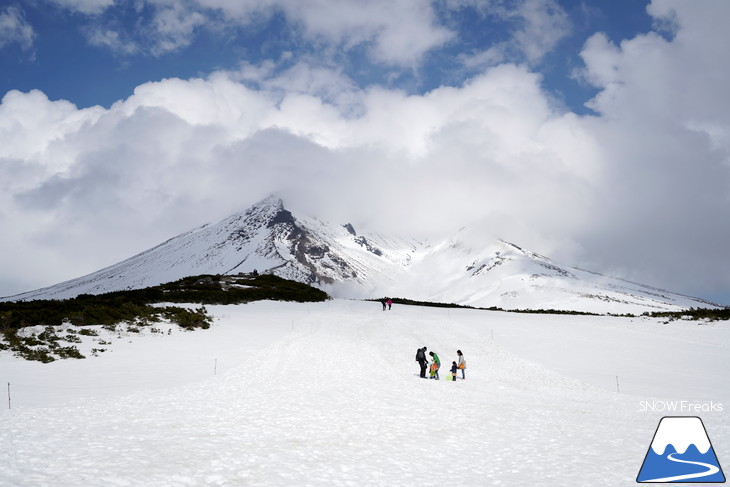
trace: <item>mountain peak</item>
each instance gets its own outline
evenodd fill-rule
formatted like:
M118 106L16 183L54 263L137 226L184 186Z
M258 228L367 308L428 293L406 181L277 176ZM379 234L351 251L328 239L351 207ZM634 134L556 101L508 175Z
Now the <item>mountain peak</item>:
M43 289L13 296L7 299L63 299L85 293L92 294L151 286L193 275L208 274L268 273L320 287L338 297L356 298L377 295L401 296L423 301L446 302L481 307L500 307L504 309L557 309L611 313L675 310L710 303L560 265L545 257L506 241L486 237L480 229L466 227L450 238L429 245L412 239L404 239L367 232L361 234L350 224L336 225L290 211L278 195L271 194L244 211L220 221L177 236L151 249L97 272Z
M270 194L253 205L248 210L255 210L270 209L279 210L284 209L283 201L279 196L274 194Z

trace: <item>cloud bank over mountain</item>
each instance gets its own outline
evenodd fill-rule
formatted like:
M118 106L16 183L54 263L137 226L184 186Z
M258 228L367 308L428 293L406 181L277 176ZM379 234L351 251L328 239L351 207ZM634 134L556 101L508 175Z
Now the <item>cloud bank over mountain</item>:
M154 3L146 33L86 29L100 43L125 42L128 48L170 51L192 42L208 28L252 24L257 16L279 16L309 42L321 45L324 55L261 59L189 78L168 78L139 84L132 95L107 107L81 107L38 90L6 92L0 107L0 226L9 230L0 244L0 294L7 295L75 277L120 260L190 228L240 210L274 192L316 217L408 236L449 235L463 225L477 226L489 235L514 241L564 262L715 300L730 298L730 231L725 223L730 206L730 119L726 81L730 76L724 20L730 8L725 2L683 3L657 0L647 7L655 29L618 42L599 32L590 36L579 51L582 64L573 68L572 77L595 91L586 114L571 110L548 89L541 65L572 26L564 10L551 2L523 2L520 10L507 11L500 2L490 2L487 14L511 20L510 37L485 49L463 49L462 64L473 68L462 81L419 92L395 85L363 83L337 62L337 50L360 51L377 66L417 71L434 49L456 43L462 33L435 9L404 1L381 8L344 4L265 3L212 1ZM105 1L55 1L65 9L98 16L120 6ZM462 8L476 8L468 2L447 2L453 19ZM318 15L319 9L330 9L332 16Z

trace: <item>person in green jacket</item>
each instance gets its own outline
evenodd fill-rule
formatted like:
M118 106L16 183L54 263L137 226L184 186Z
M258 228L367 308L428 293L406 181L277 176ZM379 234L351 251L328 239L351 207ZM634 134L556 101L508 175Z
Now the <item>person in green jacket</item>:
M437 354L432 351L428 354L432 357L433 361L432 367L433 366L435 366L434 375L436 380L440 380L439 379L438 369L440 368L440 360Z

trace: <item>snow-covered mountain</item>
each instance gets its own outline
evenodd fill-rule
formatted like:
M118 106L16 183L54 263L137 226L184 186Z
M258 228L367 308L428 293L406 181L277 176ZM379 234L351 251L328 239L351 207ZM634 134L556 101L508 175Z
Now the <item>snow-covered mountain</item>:
M373 297L385 295L421 300L510 309L555 309L612 313L632 313L714 305L701 300L557 264L545 257L504 241L483 242L465 229L446 241L430 245L414 240L360 233L351 225L332 224L301 215L293 215L277 197L269 197L241 213L233 215L218 223L206 225L173 238L149 250L92 274L42 289L5 298L9 300L62 299L85 293L94 294L118 290L142 288L197 274L234 274L258 271L312 284L338 297Z
M719 307L713 303L577 268L558 264L546 257L502 240L479 245L479 239L465 229L449 240L427 248L415 257L407 276L394 288L393 295L406 295L412 298L440 302L451 302L478 307L496 307L504 309L540 309L569 310L615 314L676 310L692 307ZM418 282L427 284L419 287Z
M155 247L109 267L85 276L45 288L7 298L12 299L63 299L85 293L96 294L117 290L143 288L197 274L233 274L253 272L272 273L282 277L303 282L340 293L349 288L356 294L365 295L377 285L386 286L407 270L412 256L420 247L419 242L374 235L358 235L351 225L333 225L300 215L295 216L285 207L279 198L269 196L244 212L235 214L215 224L208 224L173 238Z

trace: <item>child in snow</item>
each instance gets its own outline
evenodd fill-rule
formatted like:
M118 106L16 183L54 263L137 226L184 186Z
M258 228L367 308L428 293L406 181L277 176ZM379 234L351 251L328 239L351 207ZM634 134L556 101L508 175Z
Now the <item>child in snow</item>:
M465 380L465 370L466 366L465 361L463 354L461 350L457 350L458 360L458 367L462 372L462 379Z
M451 376L453 381L456 381L456 373L458 369L457 364L454 360L452 363L451 372Z
M440 367L440 360L438 356L438 355L433 352L429 352L429 354L432 358L433 359L432 366L432 377L439 381L439 376L438 371Z

